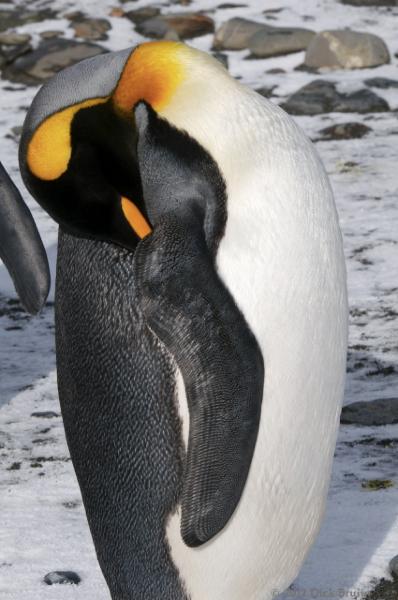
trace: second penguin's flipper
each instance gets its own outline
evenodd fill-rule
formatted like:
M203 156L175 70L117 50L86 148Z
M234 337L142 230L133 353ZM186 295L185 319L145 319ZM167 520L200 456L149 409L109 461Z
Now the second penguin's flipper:
M219 532L226 524L237 506L247 478L257 438L263 389L264 369L262 355L255 339L232 297L216 273L213 259L206 244L203 226L203 211L192 202L160 218L152 234L139 243L135 256L135 279L143 312L149 326L173 356L182 374L186 391L190 416L188 451L183 483L181 533L186 544L193 547L203 544Z
M46 253L30 211L24 202L18 190L0 162L0 257L3 261L13 280L16 290L25 309L32 314L37 313L42 307L48 295L50 284L50 273Z

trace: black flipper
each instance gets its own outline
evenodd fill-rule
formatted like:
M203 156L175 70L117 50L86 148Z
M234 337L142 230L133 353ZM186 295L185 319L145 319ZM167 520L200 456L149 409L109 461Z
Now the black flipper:
M25 309L32 314L37 313L42 307L48 295L50 284L50 275L48 262L45 250L30 211L24 202L18 190L0 162L0 257L4 262L13 280L16 290Z
M163 194L162 182L169 181L166 187L170 192L170 174L174 175L177 186L187 168L186 157L189 153L184 145L186 134L181 134L181 149L165 147L162 160L161 136L156 135L156 127L164 127L164 122L140 106L136 118L139 135L138 153L146 206L150 213L152 202L163 208L154 223L153 233L139 243L135 255L135 281L139 291L140 305L149 326L174 358L183 376L190 414L188 450L183 485L181 534L187 546L199 546L212 538L225 526L239 502L248 474L257 438L263 390L264 372L263 358L255 338L229 292L217 274L214 254L205 233L207 204L212 198L201 199L198 188L206 189L209 178L208 161L199 145L193 173L195 198L189 197L189 180L184 182L185 199L178 190L179 202L170 199L169 209ZM162 167L168 168L167 174L159 171ZM157 198L155 178L159 183ZM207 181L198 186L201 177Z

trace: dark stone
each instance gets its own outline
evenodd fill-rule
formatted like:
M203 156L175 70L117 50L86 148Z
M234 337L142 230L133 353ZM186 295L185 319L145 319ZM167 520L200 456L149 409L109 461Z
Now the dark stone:
M355 6L376 7L393 7L398 6L398 0L341 0L342 4Z
M20 34L13 32L0 32L0 45L11 46L24 45L31 41L31 36L28 34Z
M137 24L136 29L140 34L146 37L158 39L163 38L172 31L179 39L191 39L214 32L214 21L208 16L197 13L176 13L168 15L160 15L144 21Z
M57 38L61 36L62 36L63 32L60 30L48 30L40 33L40 35L41 39L45 40Z
M349 424L367 426L380 426L398 423L398 398L384 398L367 402L361 401L353 403L343 407L340 420L342 424Z
M369 491L377 491L383 489L387 489L394 486L394 482L392 480L388 479L370 479L372 480L367 480L362 482L361 487L366 490Z
M375 78L370 78L365 80L364 82L367 86L381 89L398 88L398 80L388 79L390 78L378 77L373 77Z
M389 564L389 568L390 572L394 578L398 578L398 555L397 555L390 560Z
M231 3L225 2L227 3L223 3L217 6L218 9L226 9L243 8L247 7L247 4L237 4Z
M19 57L24 55L32 51L32 47L28 42L24 44L9 45L1 47L0 54L1 68L4 68L4 65L10 64L14 61Z
M229 64L228 63L228 57L225 53L219 52L216 51L211 54L227 69L228 69Z
M280 68L272 68L268 70L267 69L266 73L271 74L283 74L287 72L284 69Z
M111 24L106 19L100 18L97 19L93 18L85 18L78 20L74 20L71 25L75 33L75 37L83 38L83 39L96 41L99 40L106 40L108 37L107 33L111 28Z
M53 411L43 411L41 412L33 412L31 415L31 417L42 418L47 418L47 419L51 418L55 418L60 416L61 415Z
M69 584L78 585L81 581L80 576L76 573L72 571L55 571L47 574L44 578L44 582L49 585L60 584Z
M13 10L0 10L0 31L4 31L8 29L31 23L42 21L46 19L50 19L55 17L56 13L50 9L47 9L35 11L31 11L23 9L14 8Z
M7 468L8 471L19 470L20 470L21 466L21 463L19 462L13 462L11 466Z
M335 83L324 80L315 80L297 91L286 102L281 105L284 110L293 115L312 115L333 112L355 112L359 113L380 112L389 111L389 106L386 101L367 89L364 89L348 94L339 93L336 89Z
M344 140L348 139L361 138L365 135L371 131L371 128L361 123L355 122L351 122L347 123L343 123L330 126L323 129L318 132L322 135L321 139L326 140Z
M155 7L150 6L146 6L138 9L128 11L123 15L134 23L137 24L141 23L147 20L157 16L160 14L160 9Z
M273 90L278 86L274 86L266 87L265 86L254 90L262 96L266 98L270 98L273 94Z
M22 56L17 58L14 62L4 68L2 75L3 79L8 79L14 82L21 83L28 85L35 85L42 84L56 73L66 67L72 65L81 60L106 52L106 50L100 46L92 43L61 39L50 39L42 42L37 49Z
M392 581L389 581L383 578L377 583L377 584L374 590L370 591L364 598L364 600L397 600L398 596L398 578L396 578Z

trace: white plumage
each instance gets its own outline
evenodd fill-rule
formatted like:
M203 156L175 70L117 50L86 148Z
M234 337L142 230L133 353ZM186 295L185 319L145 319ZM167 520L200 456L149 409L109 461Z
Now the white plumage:
M230 522L216 538L196 549L188 548L181 539L179 514L172 515L166 528L172 556L192 600L269 600L289 586L296 576L320 526L327 494L344 387L347 332L346 276L340 229L329 181L315 149L291 118L278 107L235 81L215 60L197 50L187 49L183 55L187 76L161 115L199 141L216 161L227 183L227 227L217 255L218 271L257 338L265 359L265 380L260 429L251 468L242 498ZM180 380L178 399L186 438L189 420L183 385Z

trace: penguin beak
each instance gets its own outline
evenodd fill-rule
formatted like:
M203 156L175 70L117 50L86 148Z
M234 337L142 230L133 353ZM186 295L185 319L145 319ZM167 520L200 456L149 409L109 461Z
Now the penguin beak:
M12 278L17 292L24 307L29 313L34 314L38 312L44 304L48 295L50 284L50 275L48 262L44 247L30 211L24 202L18 190L0 162L0 257L3 261Z
M238 503L244 488L254 451L259 424L264 378L263 358L255 338L231 295L219 277L215 268L216 233L222 227L225 214L222 204L225 188L216 164L198 143L159 118L148 105L140 103L135 111L138 134L138 157L145 204L154 227L153 232L138 244L134 257L134 278L140 306L149 328L159 339L174 359L182 374L190 413L190 427L181 503L181 532L184 542L191 547L198 546L210 540L228 523Z

